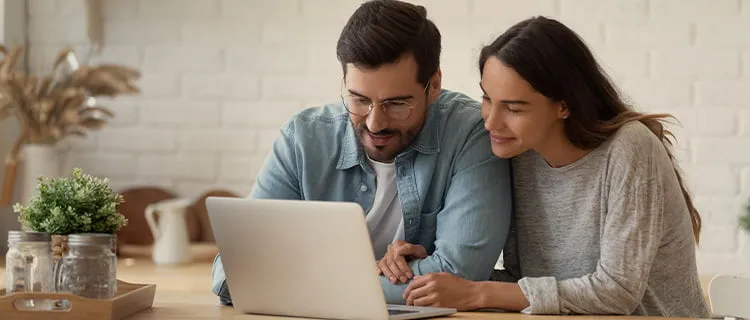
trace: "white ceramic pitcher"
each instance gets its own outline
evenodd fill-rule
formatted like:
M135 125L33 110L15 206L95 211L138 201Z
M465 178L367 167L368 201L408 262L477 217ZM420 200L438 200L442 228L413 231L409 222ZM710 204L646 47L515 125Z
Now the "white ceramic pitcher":
M192 259L186 220L187 209L191 203L191 199L185 198L177 198L154 203L148 206L145 211L145 216L154 238L154 242L152 256L154 263L158 265L179 264L183 264L190 263ZM154 214L158 215L158 226L154 218Z

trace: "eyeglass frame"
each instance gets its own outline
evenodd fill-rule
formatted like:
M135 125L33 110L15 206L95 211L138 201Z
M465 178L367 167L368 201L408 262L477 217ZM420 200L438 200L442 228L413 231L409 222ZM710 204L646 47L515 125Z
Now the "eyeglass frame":
M408 120L413 112L412 111L416 106L418 102L408 103L409 107L409 114L405 118L401 119L390 116L383 105L384 102L388 102L390 100L386 100L382 102L377 102L370 100L370 103L368 107L368 111L364 114L360 114L352 112L346 102L344 92L346 88L345 78L342 78L341 87L341 92L340 97L344 106L348 113L358 116L366 117L373 111L375 103L379 104L381 109L385 115L389 118L393 120L402 121ZM427 96L427 89L429 88L432 79L429 79L426 84L423 91ZM351 96L354 94L349 94L347 96ZM367 97L363 97L365 98L370 99ZM395 101L400 101L398 100L392 100Z

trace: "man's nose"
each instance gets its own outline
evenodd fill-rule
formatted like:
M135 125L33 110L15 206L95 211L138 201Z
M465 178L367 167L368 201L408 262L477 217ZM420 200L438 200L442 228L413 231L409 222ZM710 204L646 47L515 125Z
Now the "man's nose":
M383 130L388 128L389 123L389 119L385 113L382 107L374 104L373 108L367 117L366 122L368 128L371 132L376 133Z

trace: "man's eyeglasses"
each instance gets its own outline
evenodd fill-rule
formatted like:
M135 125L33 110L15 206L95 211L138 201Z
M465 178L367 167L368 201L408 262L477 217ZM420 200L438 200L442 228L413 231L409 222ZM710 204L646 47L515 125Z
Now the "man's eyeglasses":
M416 105L417 101L403 100L387 100L380 102L374 102L365 97L352 94L347 91L345 85L345 81L342 80L341 98L345 107L349 113L359 116L366 116L371 112L376 104L380 106L382 111L391 119L402 121L408 119L411 114L412 110ZM424 87L425 94L430 83L429 80L426 86Z

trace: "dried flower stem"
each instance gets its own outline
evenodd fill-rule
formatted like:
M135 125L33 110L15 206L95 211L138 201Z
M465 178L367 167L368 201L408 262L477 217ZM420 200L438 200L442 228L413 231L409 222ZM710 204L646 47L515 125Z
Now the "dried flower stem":
M29 75L16 71L16 66L24 50L21 46L11 50L0 44L0 54L5 55L0 62L0 122L13 115L18 121L22 132L15 141L14 146L6 159L6 171L12 174L6 174L0 205L8 205L11 198L16 165L23 145L27 143L52 145L69 136L85 136L85 131L97 130L103 127L115 113L105 107L96 105L95 97L100 96L114 97L123 94L139 93L139 89L131 83L141 75L138 71L127 67L109 64L94 67L79 64L72 49L64 49L57 55L52 72L43 76Z
M21 133L13 145L5 161L5 172L3 184L2 196L0 203L7 206L11 203L13 196L13 190L16 183L18 156L28 134L28 130L23 128Z

